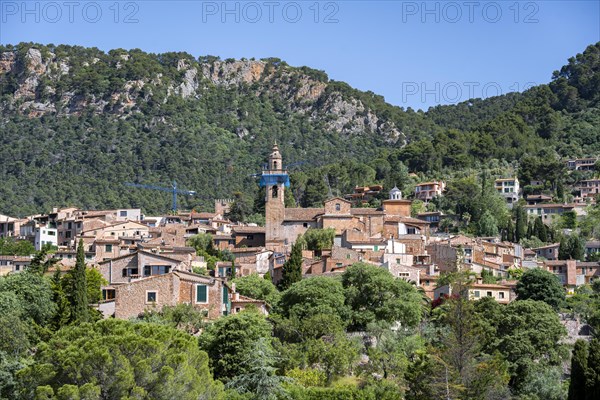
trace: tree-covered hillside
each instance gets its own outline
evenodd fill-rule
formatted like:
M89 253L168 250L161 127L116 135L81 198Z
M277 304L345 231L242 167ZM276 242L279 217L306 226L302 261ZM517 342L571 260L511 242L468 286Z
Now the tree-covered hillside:
M278 59L254 60L223 60L210 56L195 58L185 53L148 54L140 50L113 50L107 53L91 48L24 43L0 47L0 159L0 213L14 215L45 211L56 205L75 205L88 208L135 206L152 213L169 210L169 195L123 186L124 182L166 185L175 179L182 188L198 191L198 196L182 199L182 208L209 208L212 197L230 197L239 190L252 199L258 188L252 174L258 172L275 140L279 143L287 163L292 165L295 201L304 205L317 204L330 188L335 193L345 193L355 185L379 183L409 187L408 170L433 177L464 169L508 163L525 158L535 161L600 152L599 67L600 43L591 46L554 74L551 83L518 93L483 100L476 99L453 106L439 106L423 112L392 106L373 93L354 90L345 83L330 81L325 73L305 67L295 68Z

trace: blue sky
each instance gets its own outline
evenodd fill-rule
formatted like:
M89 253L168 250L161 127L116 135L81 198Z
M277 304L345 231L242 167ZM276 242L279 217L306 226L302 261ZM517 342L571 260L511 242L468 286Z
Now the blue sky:
M372 91L383 96L392 104L419 109L517 90L549 81L553 71L565 64L568 58L584 50L587 45L600 41L600 2L596 1L315 1L108 1L0 1L0 44L31 42L93 46L106 50L117 48L140 48L148 52L185 51L197 56L209 54L227 58L278 57L295 66L305 65L323 70L333 79L347 82L358 89Z

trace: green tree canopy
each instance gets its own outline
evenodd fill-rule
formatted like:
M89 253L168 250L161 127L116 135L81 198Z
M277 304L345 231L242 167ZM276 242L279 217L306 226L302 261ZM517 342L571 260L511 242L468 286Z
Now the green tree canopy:
M319 251L332 248L335 236L335 229L331 228L323 229L316 229L312 228L308 229L302 237L303 242L308 250Z
M302 279L302 262L303 264L302 250L304 245L302 236L299 236L294 244L293 244L290 256L285 262L282 268L282 278L279 284L279 289L284 290Z
M415 326L421 319L421 297L417 292L413 285L401 279L395 279L388 271L372 265L361 263L356 263L346 269L342 276L342 282L346 299L346 303L351 309L350 325L354 328L365 328L369 323L380 320L391 322L397 321L407 326Z
M264 316L253 310L248 310L239 313L220 318L208 327L199 339L200 348L206 351L209 355L211 368L216 378L223 380L227 380L248 371L248 366L244 366L239 363L241 354L246 354L250 352L255 342L261 338L267 338L271 336L271 326Z
M290 318L303 319L319 314L334 315L344 319L348 314L348 310L345 304L344 289L341 283L338 279L327 277L311 277L295 283L282 293L281 299L278 308L283 316Z
M97 322L65 327L59 331L46 343L40 345L34 359L34 363L19 373L23 398L35 398L35 393L63 394L68 392L83 398L129 398L133 395L138 398L169 399L179 399L217 398L222 388L213 381L209 371L207 354L199 349L193 337L169 327L144 323L135 323L119 320L109 319ZM84 397L83 393L97 393L96 397Z
M256 299L266 301L269 305L274 306L279 300L280 294L275 285L270 280L262 278L258 274L254 273L253 274L236 278L232 280L236 285L236 291L245 296Z
M529 299L534 300L543 301L555 309L557 309L564 304L565 298L565 292L559 280L555 275L548 271L537 268L525 271L517 284L515 291L516 291L518 300L525 300Z

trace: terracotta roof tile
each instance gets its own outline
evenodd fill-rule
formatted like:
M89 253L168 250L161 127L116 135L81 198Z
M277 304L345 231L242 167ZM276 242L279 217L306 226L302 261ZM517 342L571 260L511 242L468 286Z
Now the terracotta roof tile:
M285 214L284 221L311 221L315 219L319 215L324 214L324 208L289 208L285 210Z

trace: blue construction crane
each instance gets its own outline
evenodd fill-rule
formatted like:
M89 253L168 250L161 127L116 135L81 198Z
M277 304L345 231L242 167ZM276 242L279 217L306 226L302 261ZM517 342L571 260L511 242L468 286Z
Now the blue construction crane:
M183 190L177 188L177 182L173 181L171 188L155 186L154 185L138 184L126 182L125 185L127 186L146 189L156 190L168 192L172 192L172 210L175 214L177 211L177 194L190 195L195 195L196 193L195 191Z

